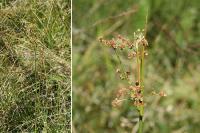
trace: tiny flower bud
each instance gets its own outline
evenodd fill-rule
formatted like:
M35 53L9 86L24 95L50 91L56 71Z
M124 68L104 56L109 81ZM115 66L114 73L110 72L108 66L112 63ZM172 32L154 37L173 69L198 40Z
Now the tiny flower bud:
M122 39L122 36L120 35L116 36L119 38L117 39Z
M142 42L143 46L148 46L148 43L146 39L144 38L143 37Z
M125 47L125 44L121 44L119 47L121 48L122 51Z
M118 98L123 96L126 95L127 89L125 88L120 88L117 93L117 96Z
M112 102L112 106L115 107L120 106L122 101L117 98L115 98Z
M138 93L140 94L141 93L141 89L138 89L137 92Z
M139 103L143 103L143 98L139 98Z
M136 52L131 52L133 53L128 53L128 58L130 59L136 56Z

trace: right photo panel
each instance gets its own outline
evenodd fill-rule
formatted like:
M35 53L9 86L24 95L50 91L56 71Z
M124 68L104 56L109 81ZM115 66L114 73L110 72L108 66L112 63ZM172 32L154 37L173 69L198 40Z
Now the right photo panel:
M72 132L75 133L199 133L200 129L200 69L200 38L200 23L199 19L200 15L199 9L200 5L198 0L183 0L179 1L167 0L98 0L74 0L72 4L72 38L72 81L72 100Z

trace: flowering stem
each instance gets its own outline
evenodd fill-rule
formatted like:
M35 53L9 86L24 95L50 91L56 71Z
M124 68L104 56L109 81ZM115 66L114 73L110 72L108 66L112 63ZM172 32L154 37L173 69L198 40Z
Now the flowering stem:
M134 42L130 41L119 35L117 39L107 40L101 38L99 39L100 41L101 42L107 46L114 48L115 52L124 72L123 73L119 70L116 71L119 73L121 78L121 74L128 74L124 71L123 65L119 56L117 52L117 49L123 50L125 47L131 48L129 49L134 50L130 53L128 55L129 58L134 57L136 57L136 70L134 70L134 72L136 71L136 77L137 81L135 82L135 86L129 86L129 89L125 88L125 90L130 91L130 97L133 103L133 105L137 107L137 109L139 116L139 128L138 133L142 133L143 132L143 128L144 122L143 123L144 111L144 56L147 55L145 49L148 44L147 40L145 39L146 31L143 30L144 33L143 33L139 30L135 33L134 31ZM118 100L127 94L120 94L115 100L113 103L115 105L122 101ZM120 44L119 42L120 40Z
M141 96L143 100L144 86L144 80L143 82L144 78L144 56L145 48L146 47L142 46L141 47L137 49L137 51L139 54L137 56L138 74L138 78L139 84L141 88ZM143 120L144 110L144 106L142 103L141 106L140 104L138 108L139 114L139 131L137 132L142 133L143 131Z

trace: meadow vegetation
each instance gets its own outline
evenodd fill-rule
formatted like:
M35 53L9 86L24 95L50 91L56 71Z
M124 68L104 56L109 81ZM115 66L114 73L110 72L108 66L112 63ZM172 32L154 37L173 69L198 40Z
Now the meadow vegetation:
M0 0L0 133L11 132L70 132L71 116L70 109L71 111L70 81L71 70L70 67L70 57L71 52L70 43L70 1L68 0Z

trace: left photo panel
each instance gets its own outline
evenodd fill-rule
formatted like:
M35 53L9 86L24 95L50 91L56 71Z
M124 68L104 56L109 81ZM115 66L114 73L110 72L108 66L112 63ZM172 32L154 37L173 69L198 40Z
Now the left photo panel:
M42 133L53 132L66 133L71 132L71 4L70 0L0 0L0 132L4 133L11 132L44 132Z

